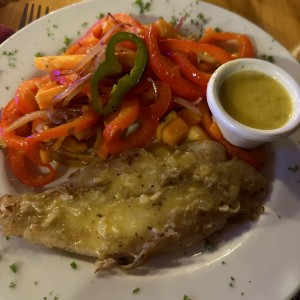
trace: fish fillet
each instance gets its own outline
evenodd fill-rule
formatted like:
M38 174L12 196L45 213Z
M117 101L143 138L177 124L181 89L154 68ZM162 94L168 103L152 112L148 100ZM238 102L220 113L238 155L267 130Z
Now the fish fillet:
M3 235L15 235L32 242L98 258L96 264L98 270L120 264L124 268L133 268L143 263L151 256L157 253L168 251L179 245L189 245L224 227L229 218L238 214L251 217L262 205L266 190L266 182L263 176L248 164L234 159L228 161L223 147L218 142L207 141L187 143L174 149L164 145L154 144L145 149L131 150L108 161L95 161L83 169L77 171L62 185L38 194L5 195L0 198L0 225Z

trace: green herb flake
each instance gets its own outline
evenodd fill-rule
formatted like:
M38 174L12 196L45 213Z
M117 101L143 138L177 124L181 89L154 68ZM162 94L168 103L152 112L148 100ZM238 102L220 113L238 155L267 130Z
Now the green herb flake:
M70 262L70 266L74 269L77 269L78 266L77 265L75 261L74 260L71 264Z
M11 238L8 236L6 236L5 239L8 240Z
M37 52L33 55L36 57L42 57L46 55L42 52Z
M215 250L216 249L216 245L207 239L205 239L204 242L204 247L206 251L211 252Z
M9 287L12 288L16 288L16 283L14 282L10 282Z
M14 263L10 265L9 267L15 274L17 271L17 267L16 263Z
M292 172L293 173L295 173L299 171L299 165L297 164L293 165L295 166L288 167L288 170Z
M65 36L64 41L64 43L67 47L68 46L72 43L73 39L69 38L70 37Z
M191 300L191 298L189 296L185 295L184 294L183 300Z
M98 13L100 14L96 17L99 19L101 19L106 15L104 13Z
M133 4L134 4L134 5L139 7L139 12L140 14L144 14L145 12L149 12L152 4L152 0L147 2L145 2L142 0L135 0Z
M223 266L224 265L227 263L224 261L221 262Z
M131 292L135 294L140 292L142 290L138 287L136 288Z
M274 63L274 57L271 55L263 54L259 57L262 59L268 61L272 63Z

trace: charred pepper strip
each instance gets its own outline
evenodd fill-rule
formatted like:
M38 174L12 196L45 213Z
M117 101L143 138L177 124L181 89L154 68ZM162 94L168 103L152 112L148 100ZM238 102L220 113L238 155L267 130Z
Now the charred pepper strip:
M91 80L91 88L92 104L95 111L104 116L105 116L116 110L119 106L122 100L124 94L138 83L146 67L148 59L148 52L144 41L136 35L128 32L118 32L112 36L107 45L106 52L106 59L96 70ZM127 74L120 78L117 83L113 87L109 97L109 100L105 106L102 106L99 98L98 83L100 80L106 76L113 76L121 73L122 67L120 63L119 63L115 54L115 48L117 44L124 41L129 41L135 44L137 48L137 54L135 63L129 74Z

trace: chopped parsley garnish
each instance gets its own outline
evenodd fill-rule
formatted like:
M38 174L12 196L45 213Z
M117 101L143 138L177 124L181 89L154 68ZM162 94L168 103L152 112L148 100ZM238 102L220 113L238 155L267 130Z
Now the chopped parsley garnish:
M230 287L234 287L234 283L235 279L233 276L230 277L231 281L230 280L229 285Z
M151 6L152 2L152 0L145 2L142 0L135 0L133 4L139 7L139 13L142 14L146 12L150 11Z
M73 39L69 38L70 37L65 36L64 41L64 43L67 47L68 46L72 43Z
M42 52L36 52L34 56L37 57L42 57L46 55Z
M206 251L211 252L215 250L216 249L216 245L207 239L205 239L204 242L204 246Z
M221 262L223 266L224 265L227 263L224 261Z
M12 288L16 288L16 283L14 282L10 282L9 287Z
M8 59L8 64L6 64L10 67L16 67L16 63L15 65L16 60L16 56L15 56L18 52L18 50L14 50L12 51L4 51L3 50L2 55L7 57Z
M292 172L293 173L297 173L295 172L299 171L299 165L297 164L293 165L295 166L288 167L288 170Z
M134 293L135 293L135 294L140 292L141 289L138 287L136 288L131 292Z
M175 16L172 16L170 22L174 27L177 23L179 19Z
M100 13L97 18L100 19L101 19L106 15L104 13Z
M11 238L8 236L5 237L7 241L8 240Z
M10 265L9 267L15 274L17 271L17 267L16 263L14 263Z
M184 294L183 300L191 300L191 298L189 296L185 295Z
M17 54L18 50L13 50L15 51L4 51L3 50L2 55L10 57L11 56L15 56L13 55Z
M274 62L274 57L271 55L263 54L259 57L262 59L268 61L272 63Z
M74 269L77 269L78 266L77 265L75 261L74 260L71 264L70 262L70 266Z

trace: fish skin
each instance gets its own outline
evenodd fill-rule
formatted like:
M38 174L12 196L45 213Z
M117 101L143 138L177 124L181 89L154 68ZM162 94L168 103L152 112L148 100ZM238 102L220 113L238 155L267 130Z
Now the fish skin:
M154 254L169 251L180 245L190 245L224 227L230 218L239 214L250 217L262 206L266 192L266 181L262 174L246 163L234 159L228 161L223 147L218 142L206 141L186 143L174 149L164 145L152 145L146 149L135 149L126 152L117 157L107 161L96 160L83 169L75 172L66 183L38 194L5 195L0 198L0 226L3 235L19 236L33 243L41 244L50 248L57 248L97 258L96 265L97 270L119 265L125 268L130 269L142 264Z

